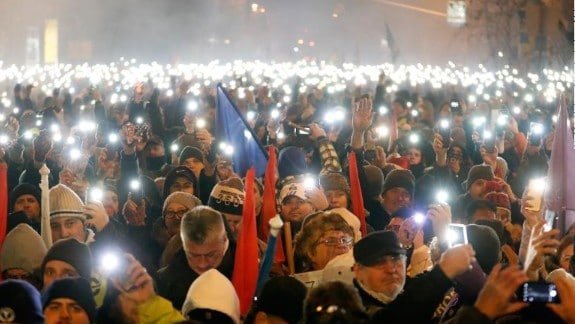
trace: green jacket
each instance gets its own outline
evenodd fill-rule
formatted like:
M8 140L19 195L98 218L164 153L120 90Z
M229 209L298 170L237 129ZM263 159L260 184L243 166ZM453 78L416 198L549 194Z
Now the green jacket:
M153 323L175 323L185 321L185 319L181 313L172 306L171 302L157 295L148 301L143 304L138 306L138 311L140 323L144 324Z

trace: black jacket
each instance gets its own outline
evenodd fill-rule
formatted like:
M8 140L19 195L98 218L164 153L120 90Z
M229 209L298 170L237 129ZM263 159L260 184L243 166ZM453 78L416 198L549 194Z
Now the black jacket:
M157 290L159 295L171 301L173 307L179 310L181 309L185 300L190 285L200 276L189 267L185 253L182 248L177 253L169 265L159 270L158 273ZM235 243L231 241L220 266L216 269L231 280L233 271L235 251Z
M388 304L384 304L364 291L354 279L354 284L368 313L372 315L371 322L376 323L429 323L433 316L435 310L443 300L443 296L452 286L452 281L446 277L442 270L436 265L430 272L426 272L414 278L406 278L406 282L403 292L399 294L395 300Z

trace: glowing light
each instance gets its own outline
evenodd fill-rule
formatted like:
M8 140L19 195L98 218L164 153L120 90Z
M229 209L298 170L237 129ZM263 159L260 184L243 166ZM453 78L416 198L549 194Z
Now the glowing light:
M201 128L205 128L207 124L206 120L202 118L198 118L196 122L196 127Z
M437 202L442 203L447 203L448 199L449 199L449 195L447 191L443 190L438 190L435 197Z

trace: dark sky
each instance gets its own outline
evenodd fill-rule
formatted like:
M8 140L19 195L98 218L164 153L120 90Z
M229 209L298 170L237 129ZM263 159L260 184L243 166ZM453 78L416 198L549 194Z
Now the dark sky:
M445 18L380 3L376 0L254 0L267 12L255 14L251 12L251 1L233 0L107 0L88 1L81 0L1 0L0 5L0 58L8 62L23 63L26 31L31 25L41 29L46 18L59 19L60 61L73 63L83 56L74 44L88 41L93 47L85 59L93 62L105 62L123 56L158 62L204 62L216 58L227 60L235 59L290 60L306 57L313 57L340 62L378 63L390 60L390 49L381 43L387 39L386 22L399 50L398 63L428 62L444 64L449 59L463 61L473 59L481 60L481 51L473 51L475 58L469 57L469 41L462 30L448 25ZM394 0L400 3L445 12L446 0ZM298 39L304 40L304 46L297 43ZM333 18L332 13L337 13L339 18ZM292 51L297 45L299 52Z

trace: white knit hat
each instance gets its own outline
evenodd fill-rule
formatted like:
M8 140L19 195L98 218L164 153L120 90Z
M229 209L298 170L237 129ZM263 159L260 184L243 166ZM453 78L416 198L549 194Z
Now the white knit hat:
M39 234L27 224L19 224L10 231L7 235L0 251L0 268L2 272L9 269L22 269L29 273L31 273L40 267L47 252L47 248Z
M50 189L49 195L50 201L50 218L63 217L76 217L85 220L86 216L83 212L84 205L80 197L70 188L62 184L58 184Z
M187 317L188 312L197 309L207 309L216 311L229 316L235 323L240 324L240 308L239 299L231 282L216 269L212 269L205 272L196 279L191 285L188 291L182 310L183 315Z

